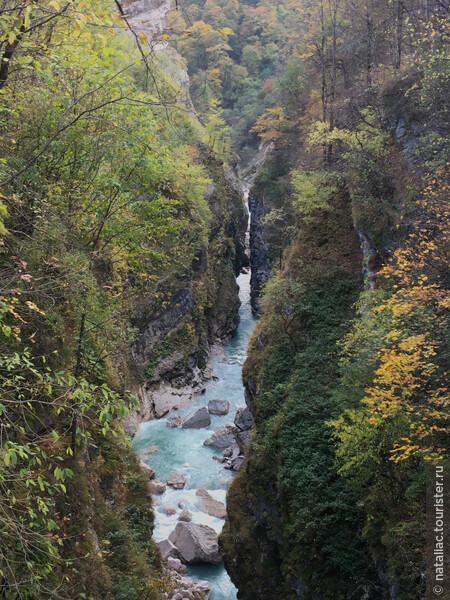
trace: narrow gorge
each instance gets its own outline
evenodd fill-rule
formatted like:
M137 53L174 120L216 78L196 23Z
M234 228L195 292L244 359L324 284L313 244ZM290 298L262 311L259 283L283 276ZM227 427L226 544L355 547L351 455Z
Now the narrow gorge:
M143 0L3 0L0 4L0 600L430 600L450 597L448 515L450 510L448 362L449 87L448 1L436 0Z
M152 481L151 486L159 492L155 496L155 527L154 536L168 562L184 572L181 562L177 561L181 554L194 562L202 560L201 548L193 546L192 540L176 541L173 537L179 522L205 525L213 530L198 531L198 535L220 533L225 515L225 501L226 489L243 460L242 454L250 424L243 415L245 406L241 372L249 337L254 325L249 302L249 274L241 274L238 278L241 302L239 327L231 342L222 349L217 347L210 365L214 378L204 386L203 392L196 400L183 410L175 411L166 419L153 420L141 425L133 443L143 461L150 464L156 473L156 477L168 485ZM220 562L216 539L214 553L211 549L203 559L210 564L188 566L188 575L209 581L212 589L211 599L228 600L236 597L236 591L229 579L223 566L214 564ZM227 398L221 401L224 406L217 411L210 407L215 400ZM213 414L201 421L203 407L209 407ZM219 502L210 506L210 497ZM193 424L193 411L198 421ZM173 538L179 548L170 543ZM204 503L202 492L208 499Z

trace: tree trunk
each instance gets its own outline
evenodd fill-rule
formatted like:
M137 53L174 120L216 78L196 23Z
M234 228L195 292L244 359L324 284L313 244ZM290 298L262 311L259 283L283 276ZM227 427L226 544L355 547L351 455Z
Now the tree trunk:
M403 21L404 5L403 0L397 0L397 13L396 17L397 21L396 26L396 54L394 68L399 69L401 65L402 49L403 25Z
M15 41L11 44L7 44L0 63L0 90L6 85L9 69L13 55L19 43L20 39L18 36Z
M326 72L325 57L326 41L325 30L324 13L323 0L321 0L319 5L320 9L321 33L320 59L321 61L321 90L322 110L322 114L323 122L326 123L327 121L327 92ZM327 161L327 155L326 144L323 144L323 159L325 164Z
M336 94L336 79L337 71L336 67L337 55L337 11L338 9L337 0L333 0L330 4L330 11L332 15L332 37L331 60L331 77L330 100L330 105L329 109L330 117L330 132L333 131L335 124L335 106L334 106ZM331 163L332 148L332 144L330 143L327 150L327 163Z
M75 378L78 379L81 373L82 369L82 347L85 329L86 313L82 313L79 331L78 340L75 371ZM76 411L76 403L74 403L72 407L71 439L71 448L74 456L75 455L76 445L77 416Z
M367 38L367 45L366 68L366 80L369 88L372 84L372 70L374 59L373 55L374 39L373 12L374 8L372 0L369 8L368 2L366 2L366 16Z

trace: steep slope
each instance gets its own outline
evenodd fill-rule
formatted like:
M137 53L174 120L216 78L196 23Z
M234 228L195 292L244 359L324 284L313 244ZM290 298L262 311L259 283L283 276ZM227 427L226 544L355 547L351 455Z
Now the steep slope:
M230 337L238 324L235 275L247 261L243 244L247 217L235 171L258 165L250 193L253 306L261 315L243 374L255 425L245 464L229 491L227 523L220 542L226 564L243 600L418 600L425 595L425 483L427 467L448 457L448 227L448 7L440 1L323 1L199 0L170 10L166 0L71 0L5 0L0 7L0 264L0 530L0 595L8 600L40 598L158 600L173 587L151 537L153 513L148 487L149 470L142 473L121 424L132 434L139 420L166 414L201 392L211 345Z
M202 381L209 376L206 365L211 345L229 340L239 324L238 310L240 305L235 277L248 262L245 252L245 233L247 225L247 217L240 185L232 171L221 164L210 150L203 146L200 150L200 160L212 182L205 195L211 214L207 239L196 248L190 269L164 278L158 285L156 291L139 304L133 323L137 330L137 336L132 348L132 374L131 384L139 401L139 408L126 419L126 428L132 433L132 427L140 420L163 416L175 408L180 408L190 402L202 389Z
M323 419L339 415L339 407L334 406L332 393L337 374L336 342L342 335L349 320L354 317L353 307L362 284L359 239L352 225L349 199L344 190L332 199L333 212L326 214L300 233L289 252L283 273L274 277L268 286L263 302L263 316L258 325L244 372L249 405L256 419L254 441L246 467L235 480L228 495L229 518L221 540L228 569L240 589L240 597L251 600L260 599L302 597L302 593L315 577L327 578L330 591L336 592L337 581L341 582L343 594L354 566L365 577L369 558L360 547L358 535L362 527L362 515L354 495L346 491L335 470L331 433Z
M210 345L230 337L237 326L239 302L234 276L245 262L244 241L247 218L236 177L205 143L206 135L186 99L186 83L182 62L172 51L154 53L145 36L131 34L115 3L101 0L61 6L58 2L10 4L0 9L8 35L0 41L0 51L8 53L11 69L2 69L1 138L5 158L0 163L2 242L0 378L2 384L0 474L2 527L0 596L8 598L72 598L157 599L173 586L161 564L159 551L152 540L153 508L148 486L149 473L142 473L121 422L141 408L131 392L137 390L141 400L149 386L164 382L178 388L196 378L198 392ZM143 8L160 10L148 1Z
M427 461L442 459L448 449L448 408L445 366L447 355L444 328L448 292L445 259L448 205L445 198L448 181L439 167L419 196L412 233L369 222L372 231L380 233L375 251L360 243L362 213L344 183L327 193L327 208L316 209L299 227L285 254L283 268L274 275L264 290L261 319L254 334L244 372L248 403L256 419L247 461L228 492L228 519L220 542L228 571L239 590L239 598L250 600L285 598L344 598L409 599L422 597L424 582L419 574L425 570L425 477ZM391 157L395 169L404 162L401 145ZM391 247L400 247L380 272L380 266L388 254L386 239Z
M258 233L253 256L270 258L273 274L260 299L262 312L243 373L255 424L246 462L228 493L229 517L220 541L227 568L244 600L365 598L399 600L422 599L425 588L425 485L427 466L448 456L448 386L445 382L447 351L444 332L448 299L448 277L445 265L448 205L448 163L444 152L448 133L448 111L443 100L448 90L448 69L445 65L445 15L436 4L431 17L412 5L408 33L392 29L384 7L375 3L364 19L345 20L344 5L312 3L299 9L309 16L295 43L303 48L285 64L290 83L280 93L278 110L267 110L255 125L263 141L273 140L274 149L250 192ZM254 277L254 301L261 295L260 274ZM395 19L400 29L406 22L403 3Z

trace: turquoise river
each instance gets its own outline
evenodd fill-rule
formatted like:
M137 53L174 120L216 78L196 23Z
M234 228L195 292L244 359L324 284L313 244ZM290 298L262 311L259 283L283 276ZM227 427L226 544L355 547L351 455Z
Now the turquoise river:
M212 416L212 424L204 429L167 428L165 418L142 423L134 439L133 445L137 451L151 445L157 446L157 452L142 457L156 472L156 477L164 482L171 473L182 472L188 481L183 490L174 490L170 488L161 496L154 496L155 506L155 521L154 540L159 541L167 538L175 527L182 509L177 507L179 502L193 514L193 522L206 524L220 532L223 526L223 520L210 516L198 509L195 491L200 488L206 489L218 500L225 502L226 488L236 473L225 469L223 465L212 458L214 454L221 454L221 451L204 446L203 442L208 438L216 427L233 421L237 408L245 405L242 377L242 366L245 360L249 338L255 324L250 305L250 275L242 273L237 279L240 289L239 294L241 302L239 328L231 341L209 361L216 377L206 384L206 391L187 407L176 412L183 417L195 407L206 405L209 399L218 398L229 400L230 406L230 413L224 416ZM212 587L211 600L236 600L236 590L223 565L212 565L204 564L190 567L188 575L196 579L210 580ZM166 515L162 509L163 505L177 508L177 514L170 516Z

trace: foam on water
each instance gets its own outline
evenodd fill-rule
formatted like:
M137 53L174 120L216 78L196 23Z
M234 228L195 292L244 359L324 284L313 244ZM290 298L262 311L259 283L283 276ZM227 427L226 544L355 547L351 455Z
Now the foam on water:
M134 447L138 451L148 446L157 446L157 452L141 455L142 460L154 468L158 479L165 481L170 474L176 472L183 473L187 480L186 487L181 490L168 489L161 497L155 496L155 524L154 537L156 541L166 539L176 526L180 513L187 508L192 514L192 521L210 526L220 534L224 521L208 515L199 509L199 499L196 495L196 489L205 488L215 499L225 502L227 485L234 476L234 472L224 469L222 464L212 458L214 454L221 454L221 451L204 446L203 443L218 426L233 422L237 408L245 405L244 390L241 379L242 367L246 357L249 338L255 323L250 306L250 274L241 274L237 279L240 289L241 306L240 311L241 320L237 333L229 344L224 347L224 353L214 357L210 362L217 379L209 382L206 387L206 392L189 405L176 413L183 417L195 407L206 405L209 399L220 398L228 400L230 404L229 415L219 416L211 415L212 423L207 429L192 429L170 428L166 426L167 419L156 420L141 424L133 442ZM195 565L189 568L190 575L196 579L208 579L212 585L211 600L235 600L237 591L222 565L205 565ZM173 507L176 511L175 515L168 515L163 511L163 507Z

